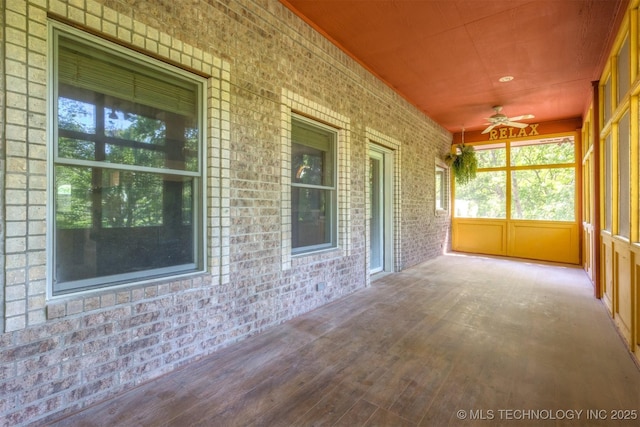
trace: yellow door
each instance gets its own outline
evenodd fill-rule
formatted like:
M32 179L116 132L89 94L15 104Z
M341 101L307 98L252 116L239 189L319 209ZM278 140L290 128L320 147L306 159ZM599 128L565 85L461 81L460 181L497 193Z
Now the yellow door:
M578 203L580 184L576 161L577 155L576 133L566 133L529 139L474 145L478 162L478 171L475 179L463 185L456 185L454 179L454 213L452 223L452 249L458 251L507 256L575 264L580 264L580 244Z

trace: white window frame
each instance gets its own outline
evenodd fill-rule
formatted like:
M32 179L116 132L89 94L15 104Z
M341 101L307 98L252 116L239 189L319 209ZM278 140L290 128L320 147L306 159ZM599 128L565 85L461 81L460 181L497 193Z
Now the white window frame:
M437 215L444 215L448 213L450 209L450 180L449 169L444 162L436 158L434 173L434 208ZM442 177L438 186L438 176ZM440 192L440 197L438 197L438 189Z
M297 188L301 188L316 189L330 192L330 211L328 221L330 225L329 236L329 242L320 244L297 247L293 248L293 239L291 243L291 255L297 255L306 254L329 249L333 249L337 247L338 222L338 157L338 151L337 147L338 143L338 130L332 127L298 114L292 113L291 123L292 129L296 121L304 125L318 129L332 134L331 152L332 160L332 185L321 185L323 186L301 184L291 181L291 196L293 201L293 191ZM305 145L304 142L295 142L292 137L291 146L295 143ZM294 225L292 217L291 222L292 229Z
M203 272L206 268L206 232L205 228L206 210L205 160L206 156L206 110L207 84L206 79L181 69L59 22L49 21L48 33L49 47L49 83L48 92L50 101L48 105L48 155L47 246L47 298L51 299L60 296L133 285L148 282L159 278L178 277ZM181 171L173 169L153 170L156 168L117 164L118 169L128 171L143 171L193 177L195 183L192 209L194 262L187 268L183 266L143 270L137 273L125 273L114 276L100 276L60 286L54 282L55 274L55 220L55 183L54 168L58 165L71 165L113 168L113 165L75 159L66 162L61 160L57 155L58 126L57 105L58 101L57 76L58 72L57 49L59 35L66 37L118 56L132 64L140 64L147 68L153 68L160 74L171 74L194 83L198 86L198 94L196 102L199 139L197 171Z

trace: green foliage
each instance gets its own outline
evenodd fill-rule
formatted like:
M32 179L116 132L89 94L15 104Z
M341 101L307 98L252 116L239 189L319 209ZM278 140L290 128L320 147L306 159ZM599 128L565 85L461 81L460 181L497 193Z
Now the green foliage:
M507 162L506 157L506 146L489 149L476 149L476 155L478 162L478 169L489 168L506 167Z
M463 144L458 147L457 152L448 154L445 160L452 169L457 183L464 185L475 178L478 165L475 150L472 146Z
M455 203L456 217L481 218L506 218L506 171L479 171L475 179L471 180L464 184L456 184L455 191L456 198Z
M56 223L59 228L89 228L97 225L106 228L157 226L163 224L165 215L163 201L166 196L166 188L173 181L179 186L175 191L184 191L184 183L162 174L83 166L57 165L55 170L56 182ZM58 138L57 151L60 158L88 161L102 161L111 165L137 165L146 167L165 168L168 161L180 157L168 148L167 143L181 148L180 141L169 141L165 121L151 117L109 108L99 108L94 105L68 98L59 97L58 127L71 135ZM188 147L197 146L197 132L191 129L185 129L185 166L197 169L197 155L189 156L191 151ZM95 124L103 119L103 135L95 135L100 129Z
M544 165L570 163L574 163L575 153L575 148L573 143L566 142L528 145L511 147L511 166Z
M510 189L510 206L509 219L567 221L575 221L575 166L567 167L575 162L575 147L573 142L560 142L515 146L511 146L510 169L498 159L504 158L504 148L494 148L478 151L478 159L491 170L480 168L475 179L462 183L456 179L455 196L455 213L456 217L479 218L507 218L507 181Z
M550 168L546 169L532 169L513 171L512 176L511 218L520 219L562 221L573 221L575 217L574 201L575 195L574 168Z

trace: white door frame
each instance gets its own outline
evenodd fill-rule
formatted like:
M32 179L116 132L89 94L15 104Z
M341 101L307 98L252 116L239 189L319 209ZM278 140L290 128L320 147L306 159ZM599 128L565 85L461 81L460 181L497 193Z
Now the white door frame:
M380 208L379 213L382 217L379 224L382 229L379 235L383 242L379 242L382 255L382 264L372 269L372 245L377 242L372 242L372 226L370 222L373 214L372 209L372 198L370 182L367 182L367 225L368 231L367 238L368 266L370 274L375 274L394 271L394 165L395 161L394 156L394 151L376 144L369 144L369 151L367 167L367 176L372 177L372 172L369 165L372 158L380 161L381 169L378 182L378 194L380 202Z

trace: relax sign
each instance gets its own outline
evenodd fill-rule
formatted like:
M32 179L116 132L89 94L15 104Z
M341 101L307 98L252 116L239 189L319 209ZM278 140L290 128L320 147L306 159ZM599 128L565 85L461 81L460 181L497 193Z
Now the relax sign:
M512 127L502 127L498 129L494 129L489 132L489 141L495 140L511 138L523 137L539 135L538 128L539 124L531 124L524 128L520 129Z

